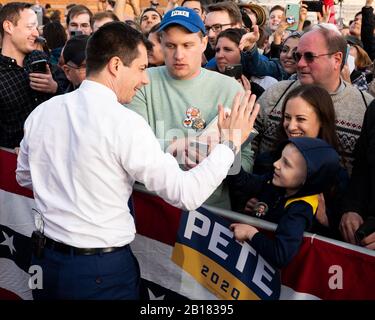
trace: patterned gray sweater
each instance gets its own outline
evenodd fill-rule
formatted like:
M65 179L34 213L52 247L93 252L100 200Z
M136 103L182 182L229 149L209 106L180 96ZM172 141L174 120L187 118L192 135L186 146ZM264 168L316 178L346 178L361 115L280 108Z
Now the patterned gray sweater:
M343 162L350 173L352 168L354 148L361 131L364 115L366 108L374 98L363 91L363 95L358 89L351 85L344 82L344 88L337 93L331 95L333 101L336 114L336 129L339 141L341 145ZM277 128L281 120L281 111L283 102L287 92L300 85L299 81L294 81L287 80L282 81L265 91L258 101L261 107L255 126L259 133L254 142L254 148L259 153L269 151L273 148L276 141L276 134Z

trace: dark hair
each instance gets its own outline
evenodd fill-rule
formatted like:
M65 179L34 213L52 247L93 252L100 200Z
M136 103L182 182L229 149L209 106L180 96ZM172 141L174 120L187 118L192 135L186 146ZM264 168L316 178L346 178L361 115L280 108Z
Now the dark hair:
M53 10L50 16L51 23L52 22L57 22L61 23L61 11L59 10Z
M74 3L70 3L66 5L66 8L68 11L73 7L77 5Z
M130 66L134 59L136 59L139 55L138 45L144 45L149 52L152 48L152 44L144 37L144 35L130 26L122 22L110 22L100 28L89 38L86 50L87 75L89 75L101 71L113 57L119 57L125 66Z
M51 49L59 48L64 46L66 42L67 38L67 36L64 27L58 22L50 22L43 27L43 37L46 39L48 47Z
M150 31L144 35L146 36L144 37L148 38L151 33L156 33L157 38L159 43L161 43L161 32L158 32L159 26L160 28L160 23L159 23L155 25L150 29Z
M359 15L362 15L362 11L357 12L354 16L355 18Z
M293 98L300 97L312 106L320 122L320 129L318 134L318 138L321 138L334 147L336 151L339 151L339 143L336 131L336 118L335 111L332 99L327 90L319 86L311 84L299 86L290 91L286 96L283 103L281 113L282 111L282 116L278 131L278 141L283 141L287 139L287 136L283 125L286 106L288 101Z
M3 22L7 20L10 21L12 24L17 25L18 21L20 18L20 11L21 13L24 9L28 9L32 7L30 3L16 2L12 2L3 6L0 11L0 33L3 38L4 36Z
M125 23L130 26L136 30L140 32L142 32L141 29L141 28L138 22L133 20L127 19L129 20L125 20Z
M112 19L112 21L120 21L116 14L112 11L105 11L101 12L97 12L97 13L93 15L92 20L92 25L96 22L94 21L99 21L103 19L108 18Z
M230 28L220 32L221 33L217 36L216 43L217 43L220 38L227 38L238 46L243 35L247 33L246 30L242 29L234 28Z
M200 6L203 13L205 9L203 4L202 1L203 0L183 0L180 6L181 6L183 7L186 2L199 2L200 4Z
M312 26L312 22L309 20L305 20L303 24L303 28L301 28L305 31L306 28L310 28Z
M259 26L259 32L260 36L257 42L257 47L260 48L264 48L266 42L269 38L270 36L270 32L267 30L269 29L264 26Z
M161 20L162 20L162 16L155 8L149 7L145 9L142 13L140 17L140 21L142 21L142 18L146 12L152 11L158 14Z
M208 5L207 7L207 11L208 13L218 11L226 11L228 14L230 18L232 24L240 23L242 26L242 16L241 12L239 8L234 2L230 1L226 1L224 2L220 2Z
M89 8L83 5L73 5L69 10L66 19L66 23L68 27L69 24L71 19L76 16L79 15L84 14L88 14L90 19L90 25L92 25L92 19L93 15Z
M279 5L276 5L272 7L271 8L269 12L270 15L273 11L280 10L284 12L285 10L285 8Z

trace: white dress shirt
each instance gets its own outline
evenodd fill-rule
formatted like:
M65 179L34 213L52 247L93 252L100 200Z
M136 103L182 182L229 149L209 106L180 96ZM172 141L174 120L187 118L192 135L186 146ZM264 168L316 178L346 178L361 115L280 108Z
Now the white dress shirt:
M182 171L173 156L164 153L149 126L142 117L120 104L114 92L105 86L93 81L85 80L78 89L68 94L57 96L40 105L30 114L25 123L25 134L20 146L16 175L18 183L22 186L33 189L37 208L42 214L45 234L50 238L76 247L91 248L122 246L129 243L134 239L135 231L134 221L127 204L134 182L138 181L174 206L190 210L199 207L222 182L234 160L233 152L227 147L220 144L216 146L207 159L190 171Z

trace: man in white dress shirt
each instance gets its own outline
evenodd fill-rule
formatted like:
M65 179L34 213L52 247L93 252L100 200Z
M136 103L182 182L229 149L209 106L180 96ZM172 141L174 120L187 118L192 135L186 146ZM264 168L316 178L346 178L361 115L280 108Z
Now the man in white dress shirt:
M129 246L136 232L133 218L127 205L135 181L139 181L174 206L190 210L197 208L203 203L224 179L233 162L235 153L251 131L259 106L253 108L256 97L247 92L242 99L238 95L234 101L231 116L224 114L223 108L219 108L219 124L222 142L215 147L207 159L190 171L182 171L173 156L163 152L151 129L142 117L121 105L131 101L137 90L147 83L147 51L151 46L139 32L118 21L101 27L89 40L87 48L87 79L73 92L53 98L37 107L25 122L25 134L21 143L17 169L17 180L20 185L33 189L36 206L43 220L43 227L39 232L45 245L42 256L34 252L32 264L41 266L43 270L43 289L33 291L34 299L137 299L140 276L138 264ZM233 141L233 129L242 129L241 141Z

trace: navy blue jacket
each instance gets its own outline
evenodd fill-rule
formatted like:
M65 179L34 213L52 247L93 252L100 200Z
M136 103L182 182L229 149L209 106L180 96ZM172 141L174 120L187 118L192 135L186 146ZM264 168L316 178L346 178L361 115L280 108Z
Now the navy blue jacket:
M255 195L262 202L266 203L268 207L268 211L262 218L278 224L273 240L269 238L264 234L259 232L252 237L251 244L255 250L272 265L279 268L286 266L296 254L302 242L303 237L303 233L311 227L313 218L317 208L319 194L328 190L331 186L340 169L339 161L339 157L335 149L321 139L307 138L290 138L281 145L280 150L288 143L293 143L301 153L306 161L307 167L307 177L303 186L297 193L290 197L285 196L285 189L272 185L272 173L261 175L249 174L242 170L238 175L227 177L230 188L235 191Z
M280 81L289 79L291 75L286 72L282 66L279 59L265 60L261 58L262 55L258 51L257 46L253 46L255 47L249 51L241 53L241 62L244 72L244 73L258 77L270 76Z

